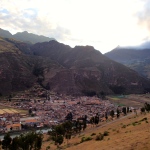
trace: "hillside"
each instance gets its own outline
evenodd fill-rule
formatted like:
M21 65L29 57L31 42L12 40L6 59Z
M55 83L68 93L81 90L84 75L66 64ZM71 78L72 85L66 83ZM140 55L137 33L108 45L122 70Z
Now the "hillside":
M52 69L59 68L59 65L55 62L48 59L44 59L40 57L36 57L31 54L30 53L30 48L28 44L18 41L11 39L0 38L0 95L7 95L13 92L16 92L25 90L30 88L31 87L39 80L39 76L37 76L37 71L42 68L44 67L46 71L46 69ZM40 76L41 79L43 77L41 76Z
M6 94L10 94L10 92L18 91L20 90L24 90L32 86L35 81L35 78L30 71L31 67L28 63L29 62L29 58L27 56L23 55L21 51L13 44L9 42L8 42L4 39L1 38L0 41L0 91L1 95Z
M130 49L118 47L117 48L105 54L105 56L106 56L115 61L123 64L139 73L141 75L145 77L150 78L150 49L142 49L138 50L134 49Z
M93 127L89 126L85 131L83 131L79 134L73 135L71 139L69 141L67 146L67 140L65 140L63 144L60 146L62 149L71 150L78 150L76 149L84 150L82 149L91 150L100 150L98 149L105 150L109 150L107 149L116 150L120 150L124 149L129 150L133 149L134 150L149 150L150 146L150 115L148 112L146 115L142 114L142 116L138 111L138 116L136 117L134 113L128 114L126 117L122 116L122 118L118 119L111 120L107 122L103 122L99 123L98 127ZM48 136L46 135L45 134L45 139L43 143L42 149L44 150L48 146L50 146L50 149L53 150L57 149L53 142L48 140ZM105 138L102 140L97 141L95 140L97 135L99 135L99 133L103 133L108 131L108 135L103 137ZM91 140L83 142L80 140L84 138L91 138Z
M91 95L95 93L99 93L103 91L108 94L113 93L119 94L124 93L131 93L135 92L136 93L140 92L140 93L144 92L148 90L149 84L149 80L145 79L141 77L134 71L120 64L113 61L106 57L96 50L91 46L77 46L73 48L63 44L56 41L49 41L51 42L38 43L32 46L31 45L31 50L36 56L40 56L51 59L57 62L65 68L57 72L55 76L48 78L46 71L44 76L47 76L47 81L44 81L43 84L49 84L54 91L67 94L71 93L77 95L75 94L80 94L85 93L83 94ZM62 85L67 85L65 87Z
M0 91L1 95L19 91L27 89L31 87L36 83L40 84L44 88L52 91L59 94L74 95L72 96L87 95L87 96L100 95L101 93L110 94L121 94L140 93L144 93L150 91L149 84L150 86L150 81L140 76L134 71L116 62L111 60L96 50L91 46L77 46L73 48L53 40L48 42L38 43L34 44L34 45L8 38L1 38L0 41L0 72L1 70L0 79L1 79L0 86Z

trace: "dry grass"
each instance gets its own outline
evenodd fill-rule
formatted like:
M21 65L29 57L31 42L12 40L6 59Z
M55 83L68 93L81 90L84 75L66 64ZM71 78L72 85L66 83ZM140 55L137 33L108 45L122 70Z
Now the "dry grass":
M150 113L145 115L138 114L140 115L136 117L135 118L134 113L132 115L113 121L115 122L101 123L101 126L92 128L90 127L83 132L79 135L73 136L71 140L70 139L69 144L67 147L66 140L61 146L62 149L71 150L124 150L122 149L131 150L149 150L150 148ZM44 141L42 150L46 150L46 148L49 144L51 150L54 150L58 148L52 143L54 142L51 141ZM101 141L97 141L95 140L96 136L100 133L104 133L106 131L110 132L108 136L104 136L104 139ZM82 137L92 137L92 140L87 141L82 143L80 143ZM147 120L141 121L143 118L147 118ZM92 133L96 133L93 136ZM45 136L45 138L49 138L47 137Z

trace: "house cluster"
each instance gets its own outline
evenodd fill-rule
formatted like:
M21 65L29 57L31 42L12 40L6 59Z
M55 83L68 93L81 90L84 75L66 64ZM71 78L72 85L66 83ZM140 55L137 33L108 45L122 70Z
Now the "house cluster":
M12 100L11 102L7 102L7 106L9 105L12 109L11 113L9 108L6 112L0 112L0 132L7 132L13 130L23 130L28 128L29 127L49 127L56 124L63 122L65 120L68 113L71 112L74 120L76 120L81 117L85 115L87 116L87 120L91 120L89 119L94 116L98 113L100 117L104 117L105 112L109 113L112 110L116 109L114 105L107 100L102 100L96 97L87 97L85 96L76 98L74 97L52 96L48 99L33 99L19 98L14 101ZM22 116L18 111L17 113L16 109L22 109L27 110L28 114L27 116Z

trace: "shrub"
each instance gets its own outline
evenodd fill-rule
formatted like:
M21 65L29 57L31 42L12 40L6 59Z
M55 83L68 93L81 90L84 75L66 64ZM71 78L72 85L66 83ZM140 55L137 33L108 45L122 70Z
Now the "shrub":
M134 122L131 124L134 126L137 124Z
M141 118L140 122L148 120L147 119L147 117L146 117L142 119Z
M126 128L126 125L123 125L122 128Z
M118 130L115 132L119 133L121 131Z
M92 138L90 137L82 137L81 139L81 143L87 141L92 140Z
M48 146L47 145L46 150L49 150L50 148L50 146Z
M81 143L77 142L75 143L73 144L76 145L80 144Z
M106 136L110 135L109 134L109 132L108 131L104 131L103 135Z
M95 140L98 141L99 141L103 140L104 136L103 134L99 133L99 135L97 135Z
M92 133L91 136L97 135L96 134L96 133Z

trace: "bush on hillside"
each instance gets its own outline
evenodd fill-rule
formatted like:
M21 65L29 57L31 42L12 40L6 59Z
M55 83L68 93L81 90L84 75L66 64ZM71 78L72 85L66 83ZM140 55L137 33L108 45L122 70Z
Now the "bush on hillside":
M99 141L103 140L104 136L103 134L99 133L99 135L97 135L95 140L98 141Z

